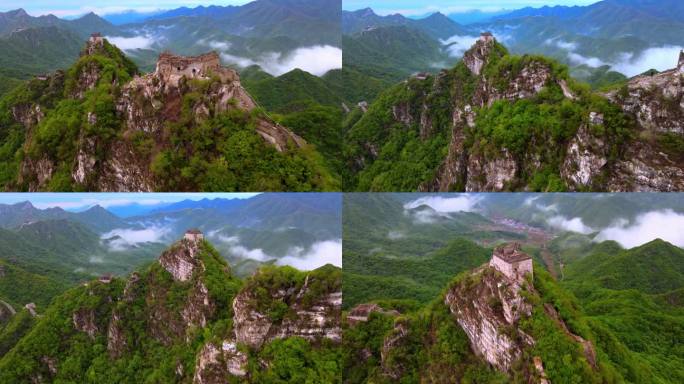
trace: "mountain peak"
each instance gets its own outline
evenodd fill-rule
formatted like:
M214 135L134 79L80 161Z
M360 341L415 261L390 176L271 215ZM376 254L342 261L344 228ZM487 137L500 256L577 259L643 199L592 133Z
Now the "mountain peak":
M473 46L463 55L463 61L471 72L476 75L480 75L481 71L488 61L490 54L493 52L497 42L492 33L487 31L482 33L480 37Z
M16 207L22 209L35 209L35 206L29 201L25 201L14 204Z
M20 8L18 9L6 12L6 14L10 16L29 16L27 12L22 8Z
M184 238L174 244L168 249L162 253L159 259L159 263L173 276L174 280L184 282L191 279L196 269L202 265L202 261L198 257L203 236L198 230L188 230L185 235Z

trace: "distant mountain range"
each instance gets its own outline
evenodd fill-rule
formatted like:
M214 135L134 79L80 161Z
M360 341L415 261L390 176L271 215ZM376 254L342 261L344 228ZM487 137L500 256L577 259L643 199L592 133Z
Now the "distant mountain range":
M125 274L154 258L164 247L182 236L188 228L199 228L213 242L241 277L248 274L263 263L276 263L283 257L301 258L300 267L308 262L312 265L323 260L334 260L339 254L317 254L307 261L308 255L325 242L338 242L341 238L341 194L328 194L263 194L247 199L187 200L172 204L166 204L144 215L122 218L99 206L77 213L69 212L59 208L38 209L28 201L10 205L0 204L0 263L20 275L32 275L38 280L54 281L57 287L94 275L109 273ZM13 288L0 279L0 297L15 303L22 297L8 294Z
M71 20L60 19L53 15L32 17L22 9L0 13L0 94L15 85L17 79L26 79L32 76L62 68L76 59L83 41L94 32L111 38L130 54L135 62L146 71L153 70L158 54L167 49L178 54L192 55L214 50L222 52L225 64L243 67L257 63L263 66L277 66L298 48L316 46L340 47L340 2L328 0L299 0L283 1L259 0L241 6L182 8L142 16L131 12L110 17L111 22L93 13Z
M344 45L352 46L361 38L362 32L401 25L420 31L433 38L434 43L441 46L444 57L452 52L451 64L459 58L464 49L451 50L449 44L456 40L472 40L482 32L490 31L515 54L543 54L557 59L571 66L573 76L598 87L624 80L620 74L630 77L653 68L660 70L671 68L676 62L680 47L684 47L684 7L679 0L656 1L652 0L606 0L587 6L562 6L534 8L529 7L499 14L492 14L491 18L463 25L457 23L447 16L437 13L418 19L407 18L399 14L379 16L369 8L353 11L344 11L342 18L342 32L349 36ZM403 56L403 62L397 64L381 59L377 65L384 65L383 69L389 73L407 72L407 68L420 67L415 71L435 71L434 62L421 64L415 55ZM378 55L392 56L400 53L391 42ZM353 62L363 58L349 57L358 55L353 50L345 57L345 61ZM361 68L362 73L372 75L379 70L375 67ZM421 44L416 44L411 48L420 53ZM411 44L413 40L409 37L402 43ZM401 42L401 36L394 39Z

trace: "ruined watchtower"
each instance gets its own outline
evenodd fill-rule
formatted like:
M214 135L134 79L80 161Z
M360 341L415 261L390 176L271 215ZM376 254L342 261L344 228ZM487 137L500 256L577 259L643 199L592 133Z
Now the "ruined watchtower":
M520 243L512 242L495 248L490 263L490 265L511 279L521 282L523 279L525 274L528 273L532 276L533 270L532 260L530 256L523 252L522 252Z
M204 238L202 232L197 229L191 229L185 232L184 238L191 241L198 241L203 239Z
M492 42L494 41L494 37L492 33L488 31L481 33L479 40L486 43Z
M681 50L680 52L677 69L681 72L684 73L684 50Z
M237 72L229 68L221 67L220 58L216 52L212 52L197 56L184 56L174 55L168 52L162 52L159 57L156 68L156 74L166 82L177 85L181 77L206 79L213 75L218 76L222 82L238 81L239 79Z

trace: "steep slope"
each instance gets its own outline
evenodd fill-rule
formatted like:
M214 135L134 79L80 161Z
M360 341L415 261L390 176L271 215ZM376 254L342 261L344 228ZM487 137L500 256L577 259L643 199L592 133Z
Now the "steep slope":
M304 190L332 188L336 182L321 163L320 156L298 136L275 122L260 110L241 85L236 71L221 67L217 53L188 58L162 53L155 72L139 77L135 65L105 39L94 34L90 39L78 62L65 73L58 72L44 80L36 79L0 101L6 115L0 115L0 139L4 140L0 160L7 166L1 182L5 189L52 190L140 191L161 190ZM21 161L15 152L23 153Z
M8 77L25 80L30 78L34 75L50 72L70 65L78 56L82 43L82 39L71 31L52 26L23 29L12 32L5 36L0 37L0 73Z
M341 304L339 269L327 267L306 274L287 267L265 269L244 283L232 276L230 268L209 243L201 239L185 238L164 251L158 260L143 271L133 273L127 280L102 278L72 289L55 300L30 329L0 360L0 381L56 381L65 380L109 382L129 382L156 381L186 383L255 382L286 380L293 378L323 382L339 382L340 372L336 364L336 344L339 339L339 308Z
M385 26L365 30L356 34L342 37L344 50L343 61L344 66L374 78L395 82L416 72L429 70L447 61L449 56L443 52L439 43L421 30L405 26Z
M463 190L470 191L543 190L673 191L684 188L684 169L679 161L660 149L668 145L677 145L681 137L670 138L638 124L618 106L574 83L568 78L567 69L553 61L537 56L511 56L490 34L484 34L454 68L435 75L415 76L383 93L347 133L345 154L348 164L355 172L347 188L359 190ZM639 135L654 135L659 145L651 146L639 142ZM656 114L662 115L665 108L656 108Z
M523 279L514 279L489 266L483 266L472 271L466 271L455 278L439 300L417 310L399 304L383 303L379 306L359 305L347 315L344 330L344 345L348 358L345 362L348 371L354 372L349 382L426 382L437 383L458 382L517 383L580 382L593 383L624 381L611 358L597 342L598 337L589 326L577 303L555 283L548 273L535 266L534 277L528 275ZM623 365L635 364L633 357L619 362Z
M678 346L684 336L684 311L681 300L682 275L684 258L682 249L661 240L655 240L639 247L625 250L602 243L581 259L567 267L566 277L562 283L565 288L574 293L583 306L595 332L609 336L600 336L606 343L606 349L615 363L622 366L621 372L629 382L678 382L684 380L684 355ZM638 359L640 364L623 365L619 361ZM618 348L615 341L625 346Z

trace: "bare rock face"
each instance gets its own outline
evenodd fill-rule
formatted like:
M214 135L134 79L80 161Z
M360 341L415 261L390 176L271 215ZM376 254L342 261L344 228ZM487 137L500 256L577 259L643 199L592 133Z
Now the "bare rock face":
M92 339L94 339L99 331L97 326L96 321L95 311L90 308L82 308L73 313L72 317L74 328L79 331L84 332Z
M394 329L387 335L383 341L383 346L381 352L381 366L385 375L394 380L399 380L405 372L405 368L401 363L389 358L393 350L401 346L406 338L409 334L409 328L405 321L400 320L395 323Z
M267 315L258 311L256 307L256 299L250 290L242 290L235 298L233 304L235 337L237 342L256 348L260 347L264 342L277 338L284 338L292 336L298 336L313 340L323 338L339 341L341 337L340 319L342 296L340 291L328 293L310 304L304 303L303 299L309 289L307 276L307 281L299 291L293 289L281 290L272 293L272 300L289 303L289 307L297 316L287 317L279 323L274 323Z
M172 275L175 280L183 282L190 280L195 270L201 267L201 262L197 257L199 250L199 242L183 239L172 247L164 252L160 257L159 261L162 266Z
M593 179L596 175L600 174L603 168L608 162L606 154L604 155L605 149L603 141L599 138L589 133L589 127L582 125L577 132L568 145L565 159L561 171L561 177L569 184L576 188L590 186ZM596 115L592 115L589 120L596 125L602 125L604 120Z
M122 328L121 315L115 310L112 315L108 328L107 339L107 349L111 358L117 358L121 356L127 347L127 342L126 337Z
M243 377L247 375L247 366L248 358L246 354L238 349L236 343L231 340L224 340L220 346L210 342L204 345L200 352L195 369L195 374L193 380L193 384L222 384L226 382L228 376Z
M203 327L207 325L208 318L213 315L215 308L214 302L210 299L208 290L202 281L198 281L194 286L190 293L186 304L181 313L183 319L188 326Z
M4 324L10 320L16 313L15 309L8 303L4 301L0 300L0 326Z
M491 364L501 371L509 372L515 361L521 358L523 349L527 346L534 344L534 340L528 335L519 330L517 323L520 318L531 314L531 306L520 294L520 286L516 280L511 279L497 272L492 267L483 267L472 275L481 282L472 284L464 281L452 287L445 296L445 302L470 340L473 350Z
M470 156L467 166L467 172L469 176L466 185L466 191L498 191L503 190L506 185L514 181L517 174L518 164L511 154L504 148L500 157L493 159L486 159L482 156Z
M647 130L662 133L684 134L684 72L682 72L684 65L680 62L677 68L652 75L643 75L631 78L625 89L613 91L605 95L611 100L621 106L623 110L634 115L640 126Z
M463 60L466 66L474 75L479 76L487 62L495 40L490 33L484 33L467 54L463 56Z
M684 190L684 165L664 153L658 151L653 145L643 141L636 141L630 145L623 159L616 163L608 184L608 191L672 192Z

